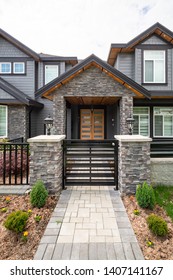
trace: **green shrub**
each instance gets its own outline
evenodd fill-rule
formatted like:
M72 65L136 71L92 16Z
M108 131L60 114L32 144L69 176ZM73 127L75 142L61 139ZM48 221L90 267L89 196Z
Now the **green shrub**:
M139 206L143 208L146 208L153 209L155 205L155 196L154 191L152 186L149 186L145 181L142 186L140 185L137 186L136 193L136 198Z
M155 235L159 236L163 236L167 235L168 231L167 223L166 222L163 218L153 214L149 215L147 219L147 223L149 228Z
M28 213L27 213L19 210L14 212L10 213L4 223L4 226L8 229L14 231L18 233L23 231L24 230L29 216Z
M43 182L40 180L36 182L31 191L30 196L30 201L32 205L33 206L39 208L43 207L45 205L47 197L48 197L48 193L45 187Z

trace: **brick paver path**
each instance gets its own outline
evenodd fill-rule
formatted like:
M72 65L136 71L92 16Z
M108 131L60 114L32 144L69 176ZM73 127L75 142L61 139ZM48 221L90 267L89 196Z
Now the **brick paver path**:
M62 191L60 198L49 222L46 229L34 258L35 260L42 259L51 260L49 259L60 260L70 259L77 260L84 260L88 259L93 260L106 260L125 259L129 260L138 259L144 259L136 238L127 215L122 201L118 191L114 191L112 187L103 186L97 187L80 186L82 187L71 187L66 190Z

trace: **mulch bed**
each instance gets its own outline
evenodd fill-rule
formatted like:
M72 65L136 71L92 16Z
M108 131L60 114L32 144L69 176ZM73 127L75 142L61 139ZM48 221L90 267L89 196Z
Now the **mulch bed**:
M139 207L134 196L124 196L123 199L124 204L128 215L137 238L142 251L146 260L173 260L173 222L170 217L168 217L164 209L156 205L154 209L153 210L143 209ZM158 237L153 234L148 228L147 224L146 219L151 213L153 213L160 216L165 219L168 225L169 232L167 236L165 237ZM134 209L138 209L140 211L140 215L136 215L133 213ZM154 245L150 247L147 245L147 241L151 241Z
M19 196L14 195L6 196L0 196L0 260L26 260L33 259L41 238L49 221L51 215L55 207L59 197L53 196L49 196L46 203L44 207L40 209L33 208L30 203L29 194L25 195ZM23 234L18 234L6 229L3 224L7 216L12 212L18 210L22 210L27 212L29 209L32 211L29 218L27 222L26 230L28 233L28 238L27 242L22 241L21 236ZM37 223L34 218L36 215L41 215L41 220ZM2 212L2 208L7 208L7 212ZM7 201L9 197L9 203Z

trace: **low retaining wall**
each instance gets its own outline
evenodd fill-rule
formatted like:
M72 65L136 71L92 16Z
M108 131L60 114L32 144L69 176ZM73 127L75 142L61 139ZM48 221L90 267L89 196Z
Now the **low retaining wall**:
M173 158L151 158L151 183L154 184L152 185L161 183L165 185L173 185Z
M30 162L30 183L31 187L37 180L42 180L50 193L54 193L59 194L62 188L63 164L63 151L62 142L65 137L63 134L58 136L54 135L47 136L49 135L43 135L32 138L28 139L30 146L31 159Z

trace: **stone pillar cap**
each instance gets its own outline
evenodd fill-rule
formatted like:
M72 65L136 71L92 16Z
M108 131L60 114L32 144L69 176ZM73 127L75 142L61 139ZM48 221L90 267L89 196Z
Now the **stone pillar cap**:
M66 135L40 135L32 138L30 138L26 141L29 143L33 143L40 142L44 143L55 142L59 142L64 139L65 139Z
M140 135L114 135L114 138L118 140L118 141L125 142L151 142L152 140L152 138Z

